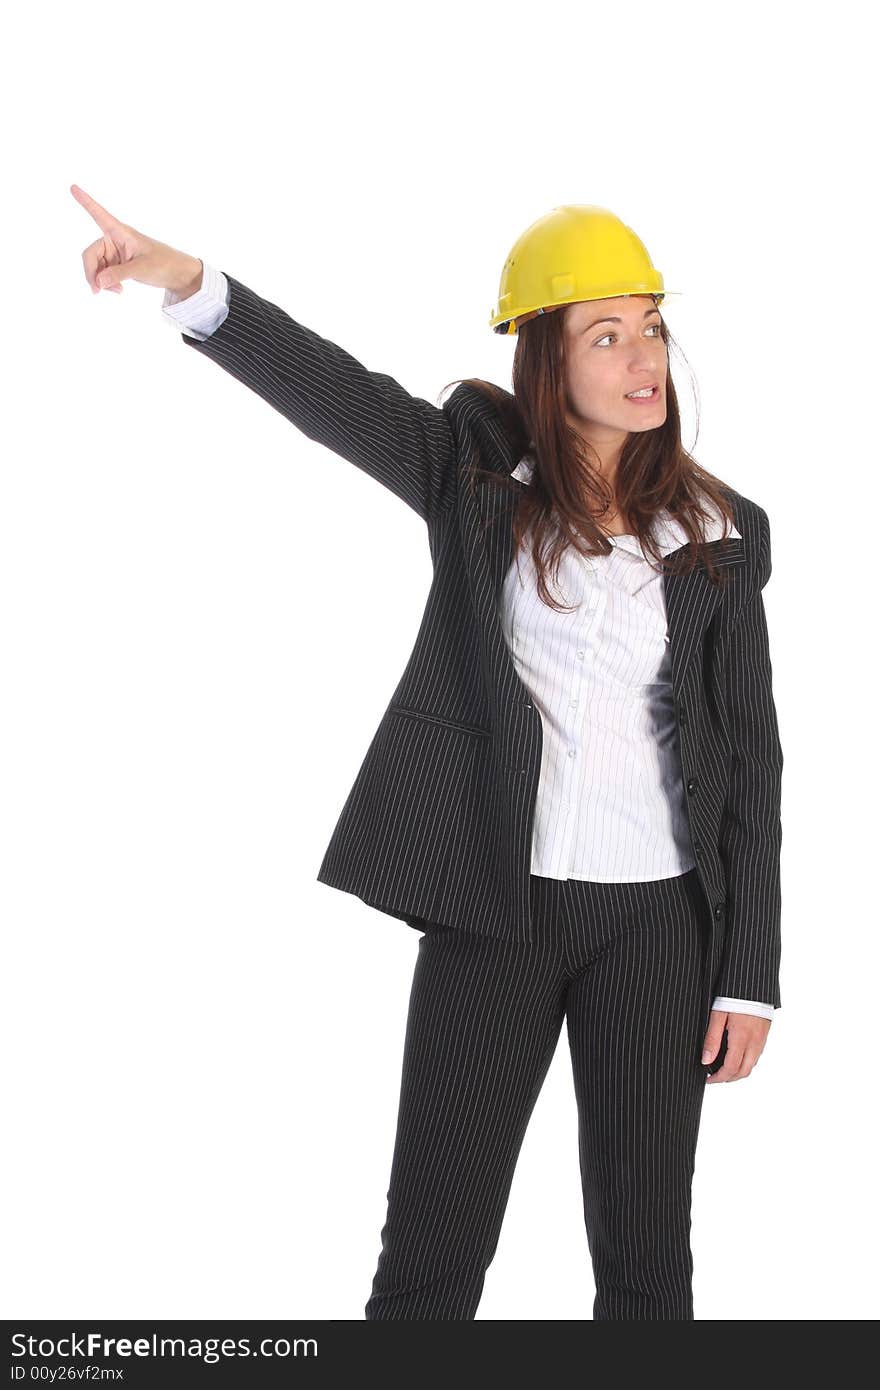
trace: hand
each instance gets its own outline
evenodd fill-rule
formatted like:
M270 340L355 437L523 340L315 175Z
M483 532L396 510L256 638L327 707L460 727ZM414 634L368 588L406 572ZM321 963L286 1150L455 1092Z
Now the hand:
M703 1046L704 1065L710 1065L717 1057L725 1029L727 1030L727 1046L723 1064L717 1072L707 1076L707 1084L743 1079L749 1075L763 1051L772 1021L755 1015L729 1012L722 1010L712 1010Z
M121 294L123 288L122 281L131 278L138 282L172 291L185 298L200 288L203 269L201 261L159 241L150 238L118 220L74 183L69 191L91 215L104 234L82 252L85 276L94 294L104 288Z

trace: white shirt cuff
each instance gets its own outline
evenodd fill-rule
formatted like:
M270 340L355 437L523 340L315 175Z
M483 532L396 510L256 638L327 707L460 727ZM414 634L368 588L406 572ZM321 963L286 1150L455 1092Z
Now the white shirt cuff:
M229 289L228 282L223 272L203 261L202 283L199 290L184 299L167 289L161 306L164 318L178 330L201 341L212 334L225 319L229 311Z
M775 1006L761 1002L719 996L714 999L712 1007L714 1009L738 1013L744 1013L763 1017L772 1020L775 1009Z

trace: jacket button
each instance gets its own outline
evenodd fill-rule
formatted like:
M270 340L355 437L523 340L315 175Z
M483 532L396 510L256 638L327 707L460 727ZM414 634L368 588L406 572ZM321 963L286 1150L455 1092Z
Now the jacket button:
M695 789L697 785L697 778L692 778L687 781L686 788L689 793L692 793Z
M686 709L684 705L679 705L679 720L681 724L685 724L687 721L687 713Z
M527 700L523 702L525 708L529 709L533 708L533 703Z
M721 917L723 912L723 902L717 902L714 907L714 914L716 918Z

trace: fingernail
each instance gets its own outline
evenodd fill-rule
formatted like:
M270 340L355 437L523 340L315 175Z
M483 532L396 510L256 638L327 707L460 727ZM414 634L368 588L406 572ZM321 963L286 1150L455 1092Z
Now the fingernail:
M712 1055L710 1051L707 1049L703 1051L702 1058L702 1062L706 1063L710 1061Z

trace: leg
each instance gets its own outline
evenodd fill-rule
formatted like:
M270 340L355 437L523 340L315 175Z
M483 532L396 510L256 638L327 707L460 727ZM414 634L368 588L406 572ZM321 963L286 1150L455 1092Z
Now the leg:
M419 942L406 1029L399 1112L381 1254L365 1313L367 1319L474 1319L487 1268L493 1258L524 1133L557 1044L563 1021L564 977L547 950L430 926Z
M567 1001L567 1021L578 1107L585 1220L596 1285L594 1320L692 1320L691 1188L706 1072L700 1061L703 1014L703 934L696 911L682 885L670 880L646 907L641 922L623 929L571 983Z

